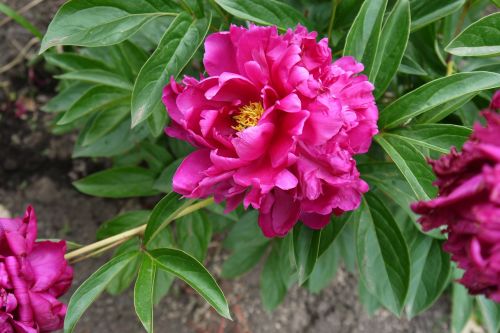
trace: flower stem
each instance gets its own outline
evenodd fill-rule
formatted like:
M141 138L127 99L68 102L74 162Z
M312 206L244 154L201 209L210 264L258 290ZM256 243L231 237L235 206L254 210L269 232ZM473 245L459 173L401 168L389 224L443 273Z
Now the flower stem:
M70 252L65 255L65 259L69 261L75 262L92 257L105 251L111 249L136 236L142 235L146 229L147 224L143 224L143 225L104 239ZM185 208L177 214L176 219L182 217L207 206L213 203L213 198L208 198Z
M473 3L469 0L468 0L464 5L456 26L453 38L457 36L461 31L463 27L467 14L472 4ZM448 76L452 75L455 71L455 65L453 61L453 56L450 52L447 56L446 60L447 70L446 76Z
M332 39L333 27L335 19L337 7L339 4L341 0L332 0L332 10L329 23L328 30L328 42L332 44L333 45Z

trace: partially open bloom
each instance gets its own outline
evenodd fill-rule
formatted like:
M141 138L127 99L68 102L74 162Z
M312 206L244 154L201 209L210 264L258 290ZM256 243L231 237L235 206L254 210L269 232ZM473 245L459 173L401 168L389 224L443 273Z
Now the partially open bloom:
M48 241L36 242L37 234L37 223L34 209L29 205L23 218L0 218L0 333L26 333L51 332L62 328L67 307L56 299L62 295L69 289L73 276L73 271L64 258L66 247L65 241L56 242Z
M435 184L439 187L439 194L437 198L426 202L419 202L411 206L416 213L422 214L420 221L425 231L445 225L445 230L448 234L448 239L444 245L444 250L450 253L452 257L465 272L460 282L466 286L472 294L483 294L500 303L500 114L494 112L493 108L500 108L492 103L489 110L482 112L487 121L486 127L476 124L472 135L469 141L465 143L460 153L453 149L450 154L442 156L439 160L430 162L438 179Z
M188 198L201 198L213 195L217 202L227 200L227 210L233 209L241 202L260 211L259 224L267 237L284 236L299 219L311 228L320 229L328 223L332 214L338 214L358 208L362 194L368 190L368 185L360 178L353 155L367 152L377 129L378 112L372 93L374 88L365 75L359 75L364 66L351 57L344 57L332 63L331 51L326 38L316 42L316 32L309 33L301 26L282 35L278 34L276 27L260 27L251 25L248 29L232 25L230 31L212 34L206 39L204 63L208 76L198 80L192 77L185 77L181 85L173 80L164 88L163 99L171 119L171 125L165 130L168 135L187 141L198 148L182 162L173 179L173 189Z

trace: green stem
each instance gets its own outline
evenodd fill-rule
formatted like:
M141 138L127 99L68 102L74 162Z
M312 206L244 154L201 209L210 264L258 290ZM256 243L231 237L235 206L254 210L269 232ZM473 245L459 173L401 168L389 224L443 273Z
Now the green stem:
M337 7L339 4L341 0L332 0L332 10L329 23L328 30L328 40L333 46L332 37L333 29L336 13Z
M65 255L65 259L69 261L74 262L89 258L115 247L132 238L143 234L146 229L147 223L137 227L88 245L70 252ZM192 205L187 207L178 213L175 219L182 217L207 206L213 203L213 198L209 198L198 202Z

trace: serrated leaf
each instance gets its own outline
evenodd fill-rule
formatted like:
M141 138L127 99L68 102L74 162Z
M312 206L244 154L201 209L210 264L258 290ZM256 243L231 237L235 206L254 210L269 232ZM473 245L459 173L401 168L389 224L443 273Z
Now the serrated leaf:
M152 259L159 269L164 270L173 275L181 279L188 284L200 294L220 315L231 320L228 304L222 291L215 280L202 264L198 262L195 258L180 250L166 248L164 249L159 249L146 252Z
M425 160L425 156L417 149L411 143L388 136L380 135L374 138L382 147L394 162L408 183L419 200L428 200L434 197L437 191L433 186L435 176L430 167Z
M42 41L40 53L53 46L60 45L73 45L93 47L109 45L119 43L136 33L143 25L157 17L168 15L176 15L173 11L178 11L178 7L171 1L137 0L132 1L112 0L71 0L61 7L50 24Z
M229 13L241 19L250 21L264 25L275 25L284 30L291 28L295 28L299 23L308 27L311 27L311 23L305 19L304 15L292 7L282 2L275 0L255 0L251 1L243 0L215 0L216 3Z
M495 56L500 55L500 13L494 13L475 22L462 31L456 38L451 41L445 49L445 51L458 56Z
M432 81L420 87L401 97L389 105L380 113L379 122L379 127L387 129L396 127L403 124L415 117L446 103L450 102L469 94L495 88L500 87L500 74L487 72L472 72L468 73L459 73Z
M375 61L369 76L371 82L374 82L375 90L375 96L378 98L384 93L400 66L408 41L410 29L410 9L408 0L399 0L394 6L386 22L383 27L379 43L376 54Z
M365 1L361 7L348 33L343 53L346 56L352 56L365 65L365 72L370 73L373 64L375 60L376 53L379 46L379 40L383 18L387 4L387 0L373 0L369 1Z
M362 203L360 210L361 216L357 223L356 234L356 243L359 272L369 292L376 296L379 301L391 311L396 314L400 313L404 305L408 293L410 278L410 261L408 249L405 240L391 214L379 199L370 193L368 193Z
M155 175L149 170L138 167L120 167L109 169L95 173L72 183L82 193L99 197L116 198L120 198L144 196L150 196L158 193L152 189Z
M78 321L85 311L105 289L109 282L113 280L117 274L118 274L140 253L136 252L137 253L126 253L109 261L100 268L94 273L84 282L80 286L74 293L69 302L64 324L64 333L72 333Z
M197 19L193 20L191 16L185 13L181 13L172 23L163 36L157 48L141 69L134 85L132 96L132 126L134 127L149 117L154 110L161 106L161 97L163 88L167 83L171 76L177 77L188 63L204 40L211 22L211 18Z

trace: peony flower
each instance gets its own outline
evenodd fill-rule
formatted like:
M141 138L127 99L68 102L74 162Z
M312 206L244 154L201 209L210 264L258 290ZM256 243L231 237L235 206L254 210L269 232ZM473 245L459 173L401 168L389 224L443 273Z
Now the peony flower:
M419 202L412 205L412 209L417 213L422 215L419 220L425 231L443 226L448 234L448 238L443 247L465 272L463 276L459 281L468 288L471 294L483 294L500 303L500 114L494 113L492 109L500 107L492 105L483 114L487 121L487 126L483 127L479 124L475 125L473 134L460 153L453 148L450 154L442 156L439 160L430 162L438 179L435 184L439 187L439 194L437 198L426 202Z
M37 223L34 209L30 205L26 210L24 218L0 218L0 333L26 333L51 332L62 328L67 307L56 299L61 296L69 289L73 276L73 271L64 258L66 250L66 245L64 241L56 242L46 241L36 242L37 234Z
M213 196L217 202L226 201L226 208L229 212L242 202L246 209L250 206L260 211L258 224L267 237L284 236L299 219L309 227L319 229L329 223L331 215L353 210L359 206L361 197L368 189L368 185L360 178L353 155L367 152L377 129L378 112L372 93L374 88L365 75L359 75L364 66L351 57L343 57L332 63L331 51L326 38L316 42L316 32L309 33L302 25L279 36L276 27L260 27L252 25L248 29L231 25L230 31L215 33L207 37L205 45L204 63L208 76L198 79L186 76L180 84L173 80L164 88L163 99L172 123L166 130L167 135L187 141L198 149L185 158L173 178L173 189L187 198L200 198Z

